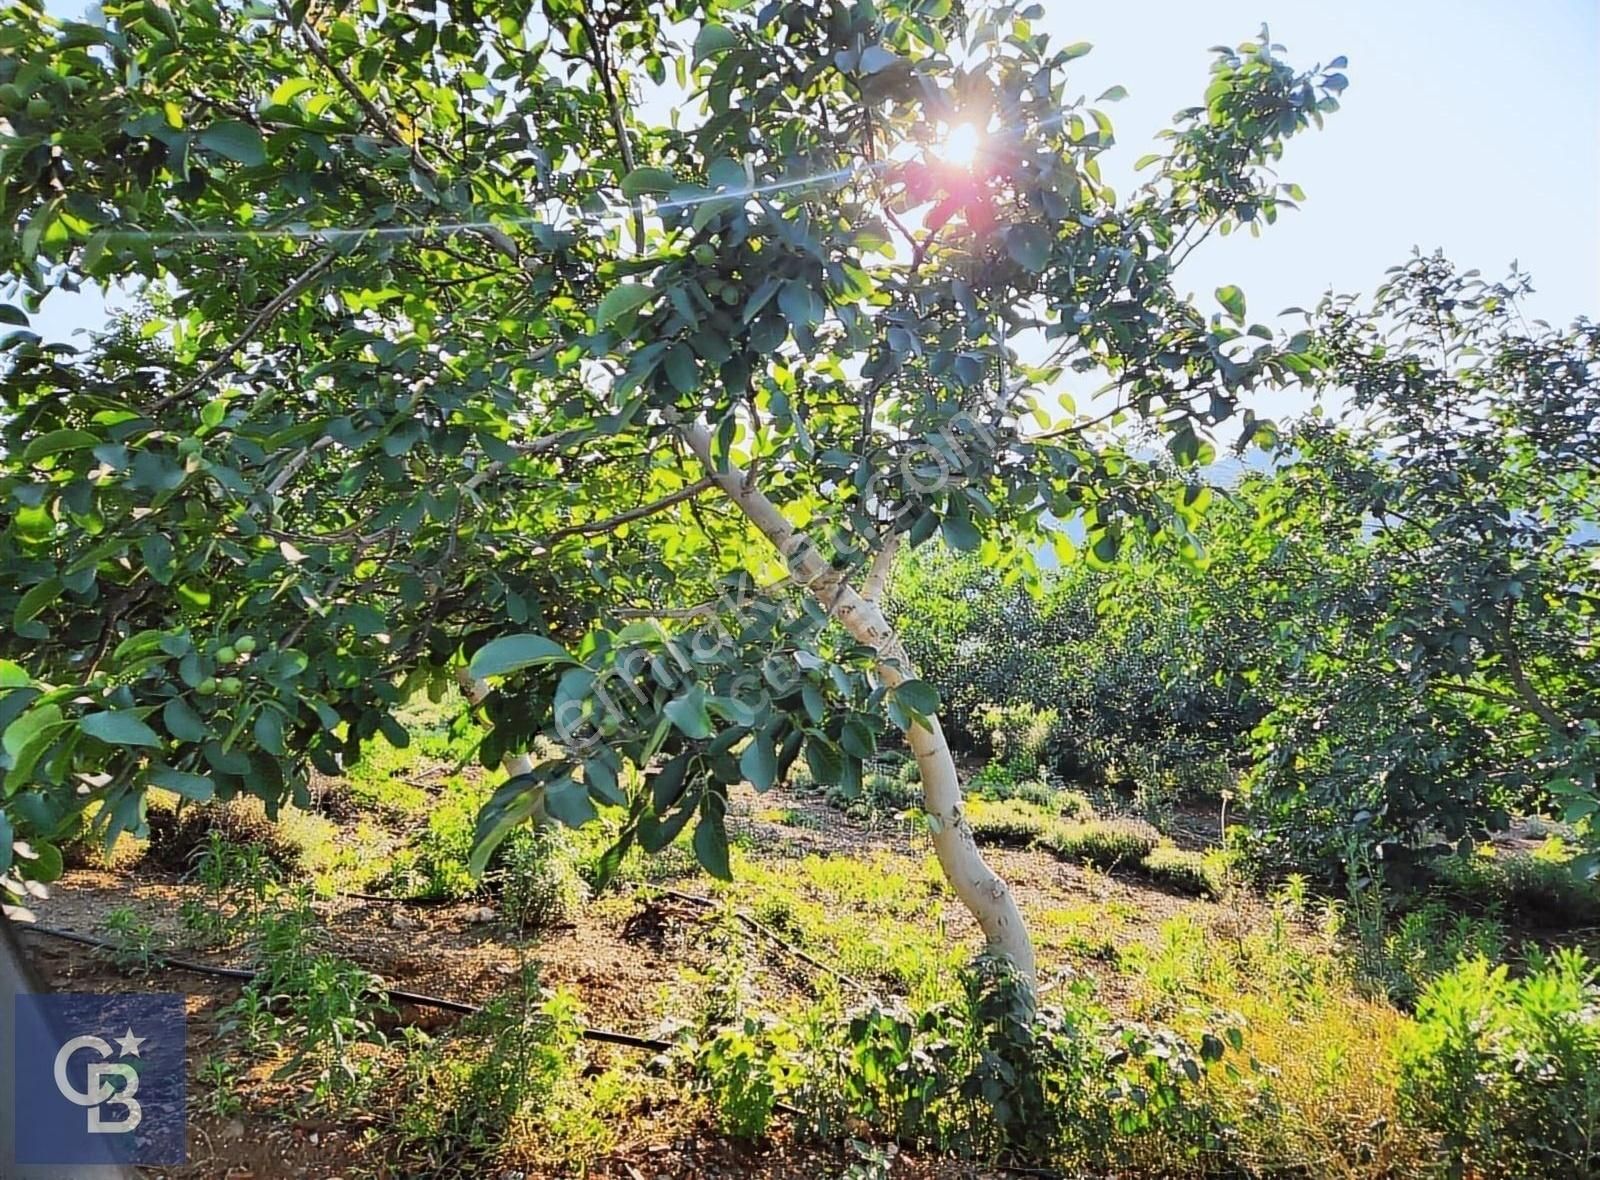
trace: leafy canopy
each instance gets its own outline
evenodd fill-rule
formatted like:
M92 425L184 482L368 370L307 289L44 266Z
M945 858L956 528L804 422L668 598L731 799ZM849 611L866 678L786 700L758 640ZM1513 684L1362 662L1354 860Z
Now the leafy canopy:
M1207 426L1236 414L1248 389L1310 368L1302 341L1276 346L1229 289L1212 315L1176 294L1174 268L1212 230L1259 229L1299 194L1271 173L1287 138L1335 107L1342 73L1291 69L1266 36L1215 55L1203 104L1181 113L1136 192L1114 194L1099 175L1111 121L1072 91L1072 62L1087 46L1054 47L1031 27L1041 8L928 0L455 3L431 10L381 5L139 0L105 3L103 25L59 21L14 0L1 27L0 263L9 285L0 551L6 823L48 840L91 800L109 836L140 827L148 787L203 797L302 795L308 763L331 772L376 733L405 742L392 710L414 690L443 691L464 665L488 677L486 764L553 735L566 753L510 780L483 816L485 841L541 810L580 823L600 804L626 809L625 837L658 847L697 816L701 859L725 872L724 789L743 775L762 785L802 753L820 779L853 783L886 717L903 726L938 702L919 681L890 694L867 677L871 653L826 630L821 609L779 588L784 564L713 489L677 431L695 423L847 572L896 534L918 544L936 535L1003 565L1025 565L1047 518L1083 517L1102 555L1137 521L1187 528L1140 464L1054 394L1066 372L1109 373L1118 410L1150 417L1185 465L1208 458ZM43 343L26 325L44 298L88 283L142 292L144 309L78 347ZM928 148L959 122L986 129L972 167L943 164ZM695 609L735 585L740 605Z

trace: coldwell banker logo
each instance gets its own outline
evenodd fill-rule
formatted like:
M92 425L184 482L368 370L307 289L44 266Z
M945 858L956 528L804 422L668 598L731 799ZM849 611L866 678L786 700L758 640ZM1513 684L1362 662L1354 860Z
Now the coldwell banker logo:
M16 1162L26 1164L176 1164L185 1160L186 1115L185 1030L183 997L176 995L127 995L55 994L16 997Z

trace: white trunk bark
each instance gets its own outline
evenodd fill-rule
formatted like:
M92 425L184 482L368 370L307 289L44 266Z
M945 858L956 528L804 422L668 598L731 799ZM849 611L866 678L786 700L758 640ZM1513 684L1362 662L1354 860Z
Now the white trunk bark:
M488 694L490 687L486 680L474 679L463 666L458 672L457 677L459 686L471 705L476 707ZM509 778L513 778L531 773L533 768L531 757L525 754L504 757L502 764Z
M956 895L974 916L985 936L990 951L1006 955L1030 983L1036 983L1036 963L1030 936L1010 888L984 861L965 815L956 767L937 718L930 717L927 728L914 724L907 736L921 772L924 810L937 822L932 839L939 862ZM891 687L915 675L903 644L875 602L862 597L801 532L788 523L776 506L733 465L719 472L712 456L710 432L698 424L681 428L682 435L721 488L785 557L793 580L806 586L853 637L878 651L878 675Z

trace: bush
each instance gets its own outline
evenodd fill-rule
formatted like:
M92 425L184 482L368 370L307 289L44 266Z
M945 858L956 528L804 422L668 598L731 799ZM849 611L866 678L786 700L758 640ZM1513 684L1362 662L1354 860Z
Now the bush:
M428 1043L408 1057L406 1091L397 1120L399 1147L408 1164L403 1174L456 1174L462 1159L487 1160L546 1124L559 1093L582 1070L581 1009L568 992L540 988L534 967L525 968L520 987L493 999L446 1037Z
M1036 708L1026 703L998 704L986 703L979 710L979 723L988 731L991 753L995 759L1010 767L1028 769L1038 765L1057 726L1058 714L1054 708Z
M1142 871L1156 882L1179 891L1197 896L1220 897L1225 889L1226 878L1224 854L1185 850L1163 841L1150 851L1141 862Z
M1519 1177L1600 1177L1600 995L1593 965L1577 950L1562 950L1548 960L1532 963L1525 978L1512 979L1505 966L1491 967L1485 958L1470 959L1427 985L1418 1003L1415 1026L1400 1051L1400 1101L1407 1120L1439 1135L1451 1173Z
M889 773L870 772L862 776L860 791L853 794L838 786L831 786L824 792L824 799L830 805L857 819L870 820L886 815L895 815L921 805L921 788Z
M1363 969L1368 978L1377 982L1389 999L1398 1005L1411 1007L1430 981L1470 959L1500 960L1506 949L1506 933L1498 921L1454 912L1435 899L1403 915L1390 929L1384 932L1378 954L1365 951Z
M1037 806L1017 800L991 801L980 798L967 800L966 816L975 836L980 842L1017 845L1028 845L1041 838L1052 825L1053 820L1050 814Z
M1537 852L1496 856L1488 846L1473 855L1441 857L1430 868L1441 892L1465 904L1515 915L1521 919L1553 928L1568 928L1600 923L1600 883L1576 875L1570 863L1574 853L1559 837L1551 837Z
M696 1065L721 1130L738 1138L755 1139L765 1135L780 1096L794 1088L804 1072L799 1039L788 1024L749 1017L740 1026L722 1030L698 1050Z
M1052 825L1041 837L1041 843L1062 858L1086 863L1102 868L1140 865L1156 847L1160 839L1158 833L1146 823L1134 820L1113 820L1067 821Z
M1206 1033L1199 1053L1169 1031L1109 1023L1081 986L1065 994L1065 1008L1042 1008L1007 961L983 957L962 975L961 992L953 999L916 1010L875 1001L853 1014L842 1031L835 1021L818 1019L800 1025L752 1018L718 1034L696 1054L697 1071L724 1128L748 1138L764 1134L778 1101L797 1105L812 1127L856 1126L914 1146L971 1159L1013 1159L1100 1172L1152 1160L1193 1159L1216 1137L1212 1118L1197 1096L1205 1067L1224 1053L1224 1039Z
M289 839L278 823L267 815L264 804L258 798L240 796L221 804L204 805L150 805L147 815L149 838L147 857L151 863L178 871L187 871L210 844L213 832L234 845L255 847L282 869L293 870L299 866L303 850Z
M500 895L503 915L521 930L532 931L546 929L568 921L578 913L587 898L587 887L580 874L573 840L566 830L552 826L520 828L504 845Z
M1077 791L1063 790L1054 793L1053 802L1054 809L1058 815L1069 819L1090 820L1098 818L1096 809L1087 795Z

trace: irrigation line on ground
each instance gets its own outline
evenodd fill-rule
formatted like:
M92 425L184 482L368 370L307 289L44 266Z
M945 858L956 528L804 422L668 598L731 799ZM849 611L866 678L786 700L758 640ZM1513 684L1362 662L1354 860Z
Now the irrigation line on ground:
M212 965L189 960L159 956L153 960L154 964L166 968L245 982L254 980L260 973L249 969ZM580 1030L584 1040L656 1052L665 1052L675 1047L671 1041L641 1037L609 1030L586 1027ZM483 1010L479 1005L400 990L384 988L383 993L389 1000L473 1016ZM34 924L16 924L18 930L64 940L95 948L116 951L122 949L116 943L91 935Z

